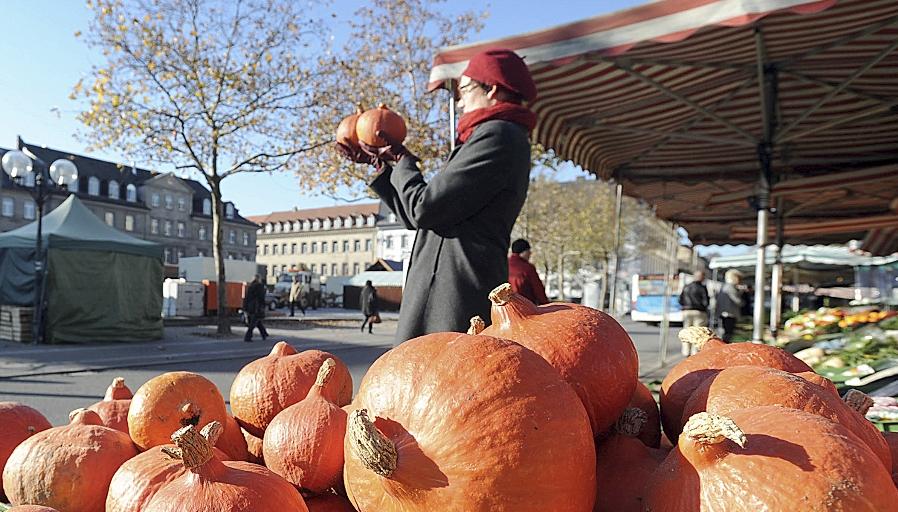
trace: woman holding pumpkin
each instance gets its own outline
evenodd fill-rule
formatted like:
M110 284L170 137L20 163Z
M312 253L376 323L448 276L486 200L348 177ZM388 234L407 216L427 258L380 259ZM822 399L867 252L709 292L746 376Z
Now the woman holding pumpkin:
M529 133L535 125L537 116L522 103L534 101L537 89L524 62L513 50L486 50L474 56L458 81L457 95L463 114L459 121L457 145L441 171L428 182L421 176L419 159L396 140L379 149L360 142L361 151L339 143L338 150L354 162L377 165L379 172L369 185L408 228L417 230L400 313L397 343L428 333L450 331L464 332L472 316L490 317L489 292L508 278L507 257L511 230L525 200L529 183L530 161ZM388 134L379 131L378 136L385 138Z

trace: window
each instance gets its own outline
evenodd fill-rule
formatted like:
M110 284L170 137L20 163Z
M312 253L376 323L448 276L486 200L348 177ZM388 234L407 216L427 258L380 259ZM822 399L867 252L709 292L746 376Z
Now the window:
M312 273L315 273L317 270L317 265L312 263L310 268Z
M266 244L262 246L262 254L264 255L268 255L268 247L270 247Z
M336 275L337 273L337 265L338 264L334 263L332 264L331 265L331 275Z
M172 260L172 251L168 248L164 248L164 259L166 263L172 263L171 258Z
M369 215L366 220L366 222L367 226L371 227L375 225L375 223L376 219L374 215Z
M323 222L323 229L330 229L331 227L331 220L330 218L326 218Z
M359 269L360 267L359 263L353 263L353 275L355 275L359 273Z
M205 251L201 249L197 251L197 255L201 257L205 257L206 255Z
M203 215L212 215L212 207L211 200L207 198L205 198L202 202L202 211Z
M201 225L198 229L198 239L204 242L207 238L207 229L206 227Z
M321 274L322 276L326 276L327 274L327 266L326 264L322 264L321 267Z
M335 253L339 251L338 250L339 246L337 241L333 241L331 245L331 252Z
M181 211L185 211L186 209L186 202L185 198L179 196L178 201L178 210Z
M392 249L393 245L393 237L391 236L385 236L384 239L384 244L386 249Z
M299 231L302 229L302 225L300 221L295 221L293 224L293 231Z
M31 220L35 219L35 203L29 199L25 199L23 205L24 206L23 215L26 220Z
M361 244L360 240L357 239L353 241L353 251L355 252L359 252L361 249Z
M125 216L125 220L124 225L126 231L134 231L134 216L129 214Z
M137 198L137 191L135 185L129 183L126 187L126 200L129 202L136 202Z
M108 184L108 197L112 199L120 199L120 188L118 182L115 180L110 180Z
M160 205L160 196L159 194L154 192L151 197L151 206L154 207L159 207Z
M177 236L180 238L184 238L186 235L186 228L184 222L178 222L177 225Z
M244 246L249 246L249 232L243 232L242 235L242 242ZM294 245L294 250L295 248L295 243Z
M236 244L236 234L235 230L229 230L228 241L228 243L232 244Z
M327 253L328 247L329 244L326 242L322 242L321 245L321 252L323 253Z
M235 257L234 253L230 252L228 252L227 259L230 260L234 260L235 258Z
M292 243L291 246L290 254L296 254L297 249L297 245L296 243Z
M235 218L235 212L234 207L232 203L228 203L226 206L226 218L231 219Z
M168 237L172 236L172 222L169 220L165 220L164 225L164 229L163 234Z
M286 255L288 246L286 243L283 243L281 247L281 254Z
M165 208L170 210L173 209L174 205L173 198L170 194L166 193L164 198L165 204Z
M318 242L312 242L311 245L311 253L317 253Z
M317 230L320 229L321 225L320 220L318 219L314 219L312 223L312 228L313 230Z
M304 242L301 245L301 254L306 254L307 252L308 244Z
M344 240L342 246L343 252L348 252L349 250L349 242L348 240ZM345 272L344 273L345 275Z
M311 222L308 220L304 220L303 223L303 230L310 230L311 228Z
M338 217L334 219L334 228L341 228L343 223L343 221L341 217Z
M115 219L114 213L112 212L105 212L104 217L105 223L109 226L114 227Z
M276 244L272 244L272 255L277 255L278 253L278 245Z
M408 235L402 235L401 238L401 248L405 250L408 246L409 239Z
M365 221L363 216L362 215L358 215L355 219L355 227L360 227L364 225Z
M151 234L159 234L159 223L158 219L151 219Z
M371 239L366 239L365 242L365 251L371 251L372 242Z
M276 223L274 226L274 232L281 232L282 230L282 224L280 223Z
M177 259L184 257L184 253L185 254L183 249L178 249L177 252Z
M98 196L100 192L100 182L98 178L91 176L88 181L88 194L94 196Z
M273 225L270 223L266 223L265 226L265 232L267 233L271 233L273 230Z

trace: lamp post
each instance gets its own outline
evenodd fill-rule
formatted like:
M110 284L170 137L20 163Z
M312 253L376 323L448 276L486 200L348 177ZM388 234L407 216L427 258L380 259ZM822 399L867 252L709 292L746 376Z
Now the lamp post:
M559 270L558 282L559 290L559 302L564 302L564 292L563 287L564 283L563 268L564 258L568 256L579 255L582 253L579 251L566 251L561 254L559 258L558 270Z
M37 207L37 228L34 270L35 274L35 290L32 332L34 343L41 343L43 339L43 288L45 261L42 244L42 220L45 201L57 187L64 190L79 177L77 167L71 160L58 159L49 166L42 160L32 153L19 136L17 140L17 149L6 152L0 162L4 170L16 184L25 187L25 180L37 167L33 186L29 191Z

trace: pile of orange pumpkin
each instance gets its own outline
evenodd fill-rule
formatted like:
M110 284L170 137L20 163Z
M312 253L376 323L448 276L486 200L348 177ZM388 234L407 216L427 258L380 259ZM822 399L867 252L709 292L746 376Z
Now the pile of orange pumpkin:
M410 340L384 354L368 369L354 398L349 368L334 355L312 349L298 353L284 341L240 371L230 388L230 413L219 390L202 375L172 371L149 380L133 396L117 378L102 402L72 412L70 425L52 428L40 413L22 404L0 403L2 487L14 511L102 512L297 511L425 512L754 511L842 510L884 511L898 508L898 489L892 481L895 438L882 435L863 415L872 400L858 392L841 399L832 384L787 352L765 345L724 343L705 328L689 328L680 334L701 349L672 369L662 384L659 408L650 391L637 380L638 360L634 345L619 322L599 311L570 303L536 306L504 285L491 292L491 326L475 318L468 333L437 333Z

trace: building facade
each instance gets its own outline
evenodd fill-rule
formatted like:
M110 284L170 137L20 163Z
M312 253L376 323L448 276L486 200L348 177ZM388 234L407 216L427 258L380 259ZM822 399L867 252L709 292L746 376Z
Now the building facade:
M404 224L399 221L394 213L381 201L378 216L376 242L378 258L391 261L404 262L410 257L415 239L416 231L407 229Z
M212 256L212 216L211 193L198 181L178 177L171 173L160 173L100 160L47 148L31 148L36 155L47 163L63 158L72 160L78 168L79 178L67 191L54 193L45 203L45 214L63 202L70 193L77 194L86 206L109 225L135 237L156 242L163 245L166 265L176 266L180 257L191 256ZM12 230L32 222L36 219L36 208L28 188L34 187L33 177L23 184L16 184L4 173L0 172L0 232ZM225 202L225 208L223 249L225 258L254 261L256 252L256 225L240 215L233 203ZM0 148L0 156L7 150Z
M252 216L248 219L258 225L256 261L266 266L269 283L274 282L281 273L294 269L305 269L324 276L352 276L363 271L378 258L375 245L379 206L378 202L343 206L275 212L267 215Z

